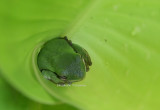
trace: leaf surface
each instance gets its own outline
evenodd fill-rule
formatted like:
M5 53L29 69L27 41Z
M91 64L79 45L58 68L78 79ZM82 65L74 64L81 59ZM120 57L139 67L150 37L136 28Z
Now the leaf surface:
M105 110L152 110L150 109L158 110L160 106L158 104L160 97L159 93L160 79L159 81L160 75L159 65L160 61L159 56L160 43L159 45L160 38L158 33L160 32L160 2L157 0L114 0L110 1L104 0L84 0L76 1L72 0L66 1L32 1L15 3L10 4L12 8L11 12L6 10L1 12L1 31L2 29L0 44L0 66L3 72L3 74L10 83L16 87L22 92L33 99L46 103L54 103L58 100L69 103L83 109L94 110L100 109ZM67 35L73 42L78 44L85 48L89 53L92 59L93 65L83 81L77 83L70 87L58 87L42 78L36 66L36 56L39 50L39 45L41 45L48 40L60 36ZM43 90L42 85L55 99L51 100L47 93ZM40 85L35 79L33 74L36 74L36 76L40 82Z

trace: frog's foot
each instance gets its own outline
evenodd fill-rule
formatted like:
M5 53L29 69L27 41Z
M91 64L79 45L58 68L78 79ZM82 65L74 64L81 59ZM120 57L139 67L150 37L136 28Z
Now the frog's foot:
M66 81L65 77L58 76L56 73L46 69L42 69L44 70L41 70L42 74L42 76L46 79L51 81L56 84L61 84L65 83L65 79Z

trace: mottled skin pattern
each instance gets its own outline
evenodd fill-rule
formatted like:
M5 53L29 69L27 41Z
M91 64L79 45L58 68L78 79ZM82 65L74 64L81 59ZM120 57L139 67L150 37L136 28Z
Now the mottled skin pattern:
M89 66L93 65L87 51L78 45L77 44L73 44L70 40L66 39L68 38L66 37L62 38L56 38L51 40L44 44L44 45L38 55L37 61L38 65L39 68L42 73L43 77L57 84L71 84L72 82L76 82L82 80L85 76L87 71L89 71Z

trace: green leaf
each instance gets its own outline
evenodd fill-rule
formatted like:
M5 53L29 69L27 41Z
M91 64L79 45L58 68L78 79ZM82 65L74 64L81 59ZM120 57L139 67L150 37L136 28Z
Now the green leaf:
M77 109L69 105L62 103L61 103L54 105L47 105L38 103L34 101L30 100L29 99L25 97L14 89L3 80L5 79L0 78L0 89L1 87L0 96L0 105L1 103L0 109L3 110L49 110L53 109L58 110L65 110L63 109L70 110L77 110Z
M159 33L160 29L160 2L157 0L114 0L110 1L104 0L82 0L78 1L72 0L67 1L63 0L59 1L52 1L48 0L44 1L37 1L31 0L26 2L21 1L10 3L3 1L1 8L6 11L1 11L0 30L2 31L0 34L1 38L0 43L0 67L3 71L3 75L13 86L17 88L27 96L44 103L53 103L57 100L63 101L71 104L83 109L94 110L100 109L105 110L138 110L142 109L147 110L159 110L159 105L160 97L159 93L160 79L159 81L160 75L159 65L160 61L159 57L160 41ZM93 65L83 81L77 83L70 87L58 87L50 82L42 78L36 64L36 56L39 51L41 45L48 40L60 36L67 35L73 42L82 46L88 51L92 59ZM45 91L46 90L56 99L53 102ZM35 79L33 74L36 74L36 76L40 82L40 85ZM44 90L41 86L45 88Z
M76 2L72 0L70 2L66 1L60 2L62 1L49 1L51 0L45 1L41 0L37 2L32 0L24 1L19 0L17 1L1 0L0 3L1 7L0 12L0 31L1 29L0 38L0 65L1 70L4 74L2 75L16 88L24 94L31 98L35 100L43 103L52 104L57 103L58 99L50 97L36 79L34 75L33 68L31 64L31 58L32 52L38 43L60 35L63 31L77 15L83 8L88 3L82 1ZM62 7L68 10L61 10Z

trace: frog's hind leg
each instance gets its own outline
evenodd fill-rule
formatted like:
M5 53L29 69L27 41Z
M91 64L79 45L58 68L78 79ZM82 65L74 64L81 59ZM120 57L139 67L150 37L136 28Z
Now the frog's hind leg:
M43 69L45 70L40 71L42 72L42 76L46 79L51 81L56 84L58 84L65 83L63 81L59 79L55 73L49 70Z
M93 65L92 64L91 59L87 51L83 48L78 45L73 43L72 45L73 45L74 50L76 50L76 53L80 54L82 58L83 58L86 65L86 70L88 73L89 69L89 66Z

